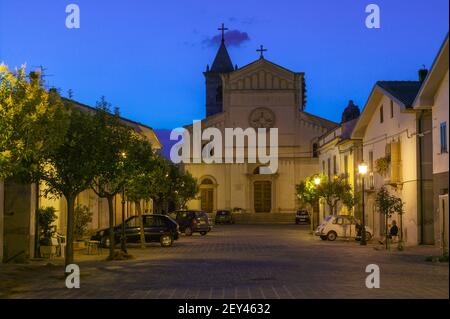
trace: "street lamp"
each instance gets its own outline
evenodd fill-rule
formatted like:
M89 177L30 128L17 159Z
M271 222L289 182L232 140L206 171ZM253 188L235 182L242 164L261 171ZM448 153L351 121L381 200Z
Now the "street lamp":
M361 176L362 182L362 220L361 235L361 239L360 244L363 245L367 245L366 241L365 230L365 205L364 200L365 194L365 180L364 178L367 173L368 169L368 165L363 162L362 163L358 165L358 171Z
M321 181L320 176L319 178L318 176L314 178L314 182L316 186L320 185Z

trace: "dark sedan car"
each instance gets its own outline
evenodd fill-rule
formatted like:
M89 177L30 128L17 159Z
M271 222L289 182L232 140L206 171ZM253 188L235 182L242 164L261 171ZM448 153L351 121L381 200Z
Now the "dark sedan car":
M180 231L185 233L185 235L190 236L194 233L197 232L203 236L207 234L211 230L211 226L209 221L208 214L202 211L190 210L185 210L181 211L176 211L176 221L179 225Z
M234 224L234 221L233 216L231 211L227 210L218 210L216 213L215 219L215 223L218 224Z
M179 226L173 219L166 215L148 214L143 215L142 214L145 238L146 242L160 242L161 246L166 247L172 245L174 240L179 239ZM131 216L125 222L125 233L127 242L140 242L140 225L138 216ZM100 241L101 245L104 247L109 247L109 227L98 231L91 239ZM114 227L114 236L115 244L119 244L122 232L122 224L121 224Z
M309 224L310 222L310 216L308 212L309 211L303 210L298 210L296 213L295 219L295 223L297 224L304 223Z

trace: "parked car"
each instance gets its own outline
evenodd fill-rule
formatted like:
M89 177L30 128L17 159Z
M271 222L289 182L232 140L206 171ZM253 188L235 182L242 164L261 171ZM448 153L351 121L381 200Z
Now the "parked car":
M216 213L215 219L215 223L218 224L234 224L234 221L232 212L228 210L218 210Z
M175 220L166 215L152 214L142 214L145 238L146 242L160 242L161 246L166 247L172 245L174 240L178 240L179 236L179 227ZM125 220L125 231L127 242L140 242L140 225L138 216L132 216ZM109 247L109 228L98 230L91 238L91 240L99 240L102 247ZM121 224L114 227L114 236L115 244L119 244L122 233L122 224Z
M309 211L303 210L298 210L296 213L295 219L295 223L298 224L304 223L309 224L310 224L310 216L308 212Z
M318 236L323 240L333 241L340 237L347 238L357 238L356 220L352 216L342 215L336 216L327 216L324 220L321 225L318 226L314 234ZM365 235L366 241L371 240L373 235L373 230L369 227L365 225Z
M197 232L204 236L212 229L212 225L210 223L208 215L206 212L193 210L183 210L181 211L177 211L176 217L176 221L179 225L180 231L185 233L185 235L190 236L194 233Z

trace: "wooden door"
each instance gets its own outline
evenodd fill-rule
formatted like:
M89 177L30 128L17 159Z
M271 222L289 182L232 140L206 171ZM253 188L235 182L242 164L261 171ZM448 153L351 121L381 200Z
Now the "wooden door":
M210 188L206 188L208 189L202 189L201 192L201 210L207 213L212 213L214 208L214 199L213 194L214 196L214 190Z
M254 209L256 213L266 213L271 212L271 201L272 197L271 188L271 182L269 181L256 181L254 184Z

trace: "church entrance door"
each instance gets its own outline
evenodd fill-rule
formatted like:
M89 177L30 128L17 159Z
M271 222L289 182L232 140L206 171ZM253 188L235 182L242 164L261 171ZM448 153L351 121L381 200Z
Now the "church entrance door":
M272 183L269 181L256 181L254 184L254 209L256 213L264 213L271 212L272 196Z
M201 189L201 210L207 213L212 213L213 211L214 189L210 188L205 188L207 189Z

